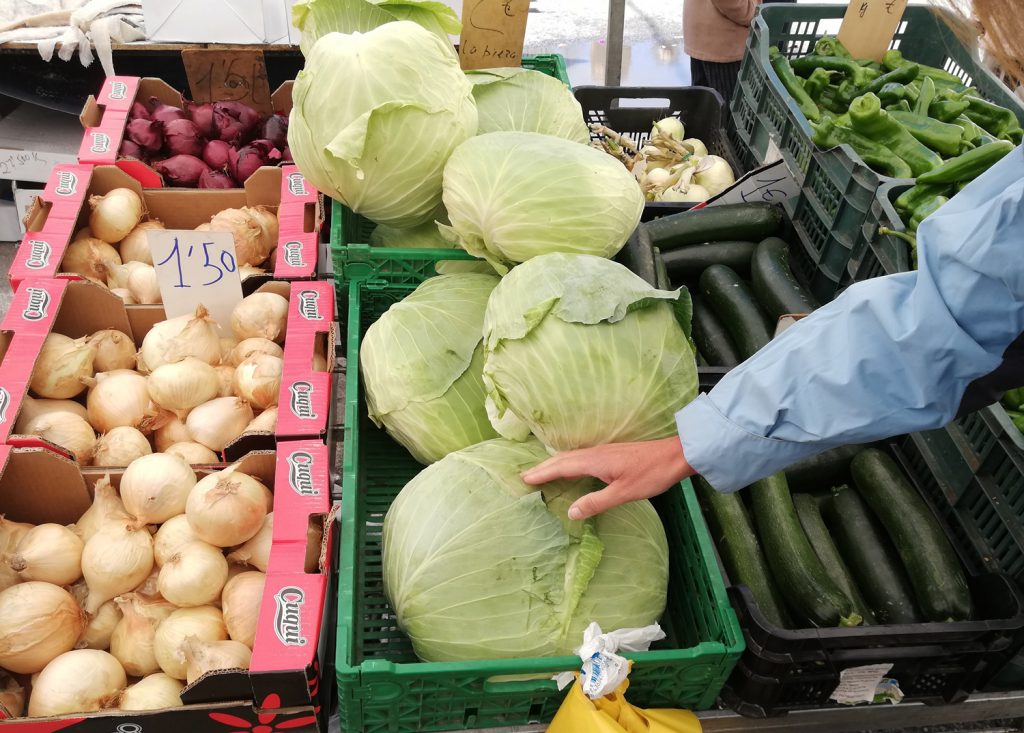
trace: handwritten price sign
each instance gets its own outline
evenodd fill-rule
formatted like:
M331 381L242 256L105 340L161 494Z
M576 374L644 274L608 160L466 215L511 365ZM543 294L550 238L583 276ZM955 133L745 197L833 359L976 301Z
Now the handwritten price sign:
M156 230L147 233L167 318L194 313L198 305L202 304L221 327L223 333L230 334L230 313L242 299L241 280L236 262L233 235L225 232L199 232L191 230Z
M460 63L464 70L501 67L519 67L521 63L527 18L529 10L529 0L464 0L462 17L463 28L460 40Z
M729 188L707 202L705 206L739 203L778 203L799 193L800 189L783 159L777 159L776 161L750 172L742 177Z
M853 0L848 7L838 34L838 38L855 58L869 58L880 62L891 41L904 13L908 0Z

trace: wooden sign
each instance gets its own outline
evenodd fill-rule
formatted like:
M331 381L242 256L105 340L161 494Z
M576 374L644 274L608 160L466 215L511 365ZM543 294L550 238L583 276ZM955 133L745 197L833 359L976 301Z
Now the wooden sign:
M168 318L194 313L199 304L203 305L220 326L223 335L231 335L231 312L242 299L241 280L236 263L233 235L226 232L206 232L190 230L150 230L147 235L165 311Z
M888 49L906 8L907 0L852 0L849 4L841 27L838 34L838 39L850 52L854 58L862 59L867 58L880 62Z
M525 31L530 2L526 0L464 0L462 22L463 26L460 42L460 63L464 70L501 67L517 67L521 65Z
M200 103L219 101L239 101L267 114L273 112L265 60L262 50L249 48L228 48L224 49L186 49L181 52L193 100Z

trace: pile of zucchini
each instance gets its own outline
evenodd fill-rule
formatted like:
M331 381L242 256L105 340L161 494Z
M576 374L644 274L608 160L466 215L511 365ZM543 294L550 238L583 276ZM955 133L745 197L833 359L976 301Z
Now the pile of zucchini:
M964 621L972 618L973 605L965 574L955 552L934 515L892 457L881 449L852 446L830 451L756 483L741 492L722 495L701 479L697 479L698 493L731 584L748 586L762 615L774 626L796 629L881 624ZM852 484L833 487L829 477L839 478L852 477ZM801 490L792 494L790 484Z

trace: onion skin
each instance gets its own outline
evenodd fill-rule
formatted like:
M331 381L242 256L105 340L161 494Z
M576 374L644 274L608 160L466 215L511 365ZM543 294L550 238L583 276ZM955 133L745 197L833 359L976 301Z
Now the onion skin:
M116 188L102 196L90 196L89 205L92 209L89 220L89 227L94 237L110 243L118 242L125 238L144 218L145 208L139 194L128 188Z
M234 153L229 155L229 171L236 180L243 182L258 169L269 162L269 153L272 148L263 141L255 141L240 148Z
M138 119L149 120L151 117L148 108L142 103L137 101L132 104L129 114L129 119Z
M213 104L199 104L189 101L185 101L185 109L190 119L196 126L200 135L207 138L215 137L216 133L216 128L214 122L214 111Z
M145 160L147 156L141 146L129 139L124 139L121 144L118 154L120 158L132 158L140 160Z
M203 143L199 130L195 123L187 119L169 121L165 126L164 130L165 144L168 151L173 155L190 155L196 157L202 155Z
M161 672L148 675L135 684L131 685L121 694L117 707L122 710L140 711L145 710L158 710L173 707L182 707L183 703L180 698L180 693L184 687L183 683Z
M230 144L222 140L214 139L207 142L203 149L202 158L210 168L221 171L227 171L229 165L230 155L233 150Z
M127 685L127 677L119 662L107 652L89 649L80 649L63 654L48 665L34 683L28 711L30 717L42 717L99 711L113 702Z
M43 582L31 581L13 586L0 593L0 665L9 671L20 674L31 674L41 671L52 659L72 649L87 625L86 615L70 593L62 588Z
M203 189L230 189L238 187L233 178L227 173L220 171L210 169L203 172L198 181L198 188Z
M260 117L258 112L244 103L232 101L214 102L214 122L220 139L236 145L242 144L252 138L256 127L259 123Z
M274 148L283 149L287 147L287 138L289 118L286 114L275 113L264 122L262 129L262 137L270 141Z
M203 172L210 168L200 159L192 155L176 155L166 159L154 162L152 167L165 178L172 186L185 187L195 187L198 183L199 179Z
M162 126L159 122L142 119L130 120L126 127L126 132L128 140L138 146L140 150L150 154L158 152L162 147L164 142Z
M149 100L151 107L150 118L165 124L176 119L188 119L185 111L174 106L165 104L155 96L151 96Z

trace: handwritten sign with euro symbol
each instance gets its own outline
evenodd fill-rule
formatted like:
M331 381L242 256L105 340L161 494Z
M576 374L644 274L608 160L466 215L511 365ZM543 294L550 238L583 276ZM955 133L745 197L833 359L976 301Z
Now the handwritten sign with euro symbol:
M460 39L460 60L463 70L502 67L521 67L526 24L529 11L529 0L464 0L462 16L462 31Z
M892 40L902 18L907 4L907 0L852 0L849 4L837 36L854 58L881 61Z

